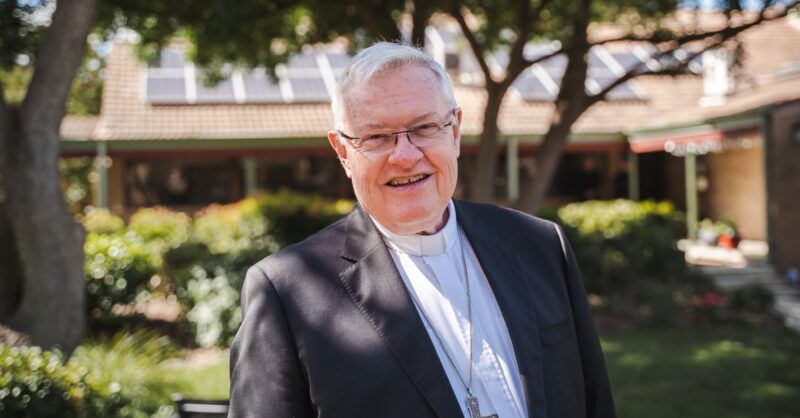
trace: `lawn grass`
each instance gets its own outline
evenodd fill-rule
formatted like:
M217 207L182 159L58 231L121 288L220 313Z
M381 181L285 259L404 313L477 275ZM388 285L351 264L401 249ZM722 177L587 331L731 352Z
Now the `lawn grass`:
M167 363L161 366L163 373L179 388L178 392L184 399L195 399L218 400L228 399L230 386L229 377L228 351L224 350L216 354L212 359L204 361L202 365L194 367L188 367L180 363L173 364Z
M727 327L640 329L601 332L603 346L607 360L619 418L757 418L796 418L800 416L800 335L776 326L762 327ZM196 368L167 364L160 366L163 373L185 398L204 399L227 399L229 387L227 351L221 351L211 360Z
M800 335L779 327L719 327L601 332L619 418L702 418L714 417L737 418L751 417L776 418L800 418Z

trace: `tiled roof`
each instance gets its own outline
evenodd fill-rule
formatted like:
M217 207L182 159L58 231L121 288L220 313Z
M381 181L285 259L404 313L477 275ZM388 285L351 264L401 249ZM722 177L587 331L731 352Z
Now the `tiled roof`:
M60 129L63 137L70 140L91 140L94 136L94 130L100 118L96 116L91 116L87 117L83 116L78 116L66 115L62 121Z
M131 45L116 42L108 58L107 74L99 119L66 118L62 126L63 136L68 139L133 140L284 138L323 137L332 124L332 115L328 103L267 104L156 105L145 102L143 87L145 66L136 59ZM790 77L779 79L769 76L787 66L787 62L800 60L800 29L786 18L754 28L743 36L746 53L743 68L748 84L739 84L739 91L729 98L725 105L714 108L700 108L698 102L703 93L702 78L694 75L678 76L650 76L637 78L637 86L649 100L601 102L589 109L573 127L573 133L586 134L619 133L653 126L674 124L682 120L693 120L703 115L718 116L722 113L734 114L777 101L800 97L800 85ZM539 135L546 132L553 109L552 103L527 101L513 95L506 96L498 122L501 132L510 135ZM464 132L467 136L480 134L486 93L481 87L455 85L456 99L464 111Z

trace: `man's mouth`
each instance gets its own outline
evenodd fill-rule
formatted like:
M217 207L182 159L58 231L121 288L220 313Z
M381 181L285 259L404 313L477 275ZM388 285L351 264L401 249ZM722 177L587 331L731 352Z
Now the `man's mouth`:
M418 182L425 179L425 178L429 177L429 174L418 174L418 175L407 177L399 177L391 180L386 184L393 187L402 186Z

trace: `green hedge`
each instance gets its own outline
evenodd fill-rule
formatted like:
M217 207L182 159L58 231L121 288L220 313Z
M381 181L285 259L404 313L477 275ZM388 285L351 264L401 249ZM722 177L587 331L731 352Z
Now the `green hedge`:
M104 210L93 210L86 213L81 220L88 233L84 249L89 311L94 321L112 318L112 307L146 299L152 291L175 295L183 306L186 319L194 331L197 343L204 346L227 344L240 324L239 295L246 271L253 264L282 247L303 239L351 211L355 202L344 200L332 201L313 195L280 192L247 199L228 205L212 205L200 211L193 217L163 208L144 208L132 215L128 223Z
M571 242L589 292L603 295L627 289L636 281L645 280L660 282L674 281L686 275L683 255L677 247L677 241L685 235L684 218L669 202L615 200L611 201L591 201L568 204L558 210L558 217Z
M186 310L186 319L194 330L196 342L202 346L227 345L233 337L241 322L240 293L247 269L260 260L282 247L301 240L326 226L352 210L354 203L346 200L330 201L314 195L281 192L247 199L228 205L213 205L198 213L193 222L191 238L181 245L165 253L165 274L172 280L175 294Z
M89 368L77 365L65 364L63 359L58 353L43 351L37 347L13 347L0 344L0 416L19 417L90 417L127 416L127 401L120 394L120 386L116 384L105 384L94 379L89 373Z

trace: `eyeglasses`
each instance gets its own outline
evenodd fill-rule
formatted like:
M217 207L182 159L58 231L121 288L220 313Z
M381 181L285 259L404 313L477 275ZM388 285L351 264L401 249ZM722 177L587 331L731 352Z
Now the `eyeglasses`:
M456 112L459 108L453 108L449 113L451 117L449 122L435 123L433 122L420 124L401 131L374 133L364 135L360 137L353 137L337 130L338 134L348 140L353 146L357 150L374 154L382 154L390 151L395 147L399 134L406 134L410 142L415 146L419 148L424 148L434 146L442 142L445 130L456 122Z

